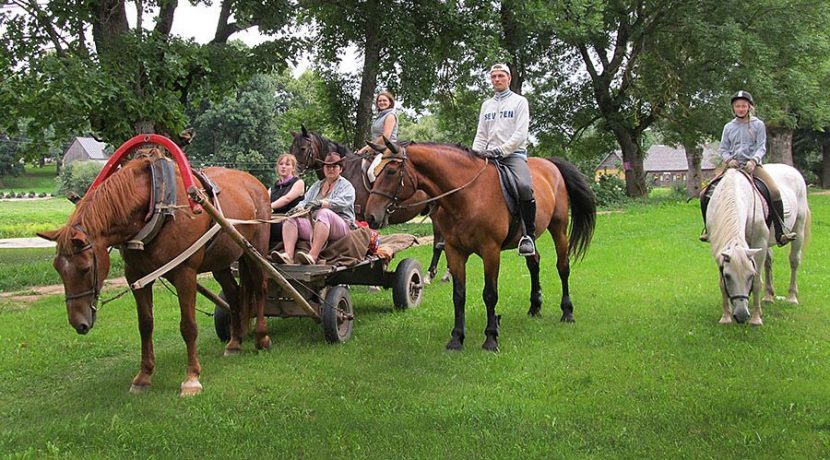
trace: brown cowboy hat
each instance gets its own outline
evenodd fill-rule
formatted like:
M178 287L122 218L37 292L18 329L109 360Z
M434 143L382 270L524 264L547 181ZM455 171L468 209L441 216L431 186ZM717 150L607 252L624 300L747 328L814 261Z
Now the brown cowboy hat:
M335 152L329 152L326 156L324 160L320 161L324 165L337 165L342 167L343 157L339 153Z

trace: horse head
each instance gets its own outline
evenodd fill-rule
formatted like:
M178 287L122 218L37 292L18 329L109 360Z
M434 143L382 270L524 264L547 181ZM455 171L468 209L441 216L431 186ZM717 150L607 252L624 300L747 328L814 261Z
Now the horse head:
M297 158L297 172L299 176L307 169L317 169L318 160L322 160L326 152L321 152L319 143L315 141L315 134L309 131L303 125L301 133L292 132L292 141L289 152ZM322 178L322 170L318 174L318 178Z
M76 224L53 231L38 233L40 237L57 243L57 250L53 266L59 274L64 285L65 293L65 300L69 322L78 334L87 334L92 328L96 320L97 304L101 288L110 268L110 260L107 248L96 245L82 227Z
M365 218L371 228L376 229L386 225L390 215L400 208L399 204L413 196L417 191L417 180L411 165L407 160L406 150L387 141L388 150L386 150L373 172L375 179L364 213Z
M749 297L753 290L755 279L758 273L754 256L763 249L752 249L740 246L726 247L718 256L718 261L722 291L731 304L733 317L738 323L745 323L750 318L749 303Z

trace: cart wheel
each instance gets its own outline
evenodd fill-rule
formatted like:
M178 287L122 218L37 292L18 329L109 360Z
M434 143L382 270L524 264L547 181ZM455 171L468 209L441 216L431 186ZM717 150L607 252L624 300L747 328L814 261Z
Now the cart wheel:
M403 309L416 307L420 304L423 293L424 283L421 271L421 265L417 260L410 258L406 258L399 263L395 271L395 279L392 287L393 301L396 308Z
M223 342L228 342L230 339L230 312L217 305L215 308L213 316L215 330L218 338ZM219 297L227 301L226 297L222 291L219 292Z
M339 343L344 342L349 339L352 333L354 309L349 291L345 286L335 286L330 288L326 294L324 305L322 307L322 324L325 337L329 343Z

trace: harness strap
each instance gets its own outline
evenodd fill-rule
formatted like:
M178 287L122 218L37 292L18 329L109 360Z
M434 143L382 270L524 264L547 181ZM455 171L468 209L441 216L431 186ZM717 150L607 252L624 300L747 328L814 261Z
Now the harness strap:
M212 225L201 237L182 253L164 265L133 283L129 287L134 290L140 289L157 279L177 266L183 261L188 258L203 246L215 235L222 229L219 225Z

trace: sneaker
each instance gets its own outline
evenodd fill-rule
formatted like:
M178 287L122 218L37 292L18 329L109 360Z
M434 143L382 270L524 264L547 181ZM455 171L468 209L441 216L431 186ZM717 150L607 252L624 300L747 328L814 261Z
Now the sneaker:
M523 236L520 240L518 246L518 252L520 256L526 257L530 256L534 256L536 253L535 245L533 239L527 236Z
M298 252L294 255L299 263L305 265L313 265L317 262L307 253L305 252Z
M294 262L289 258L285 252L272 251L270 255L273 262L280 264L293 264Z

